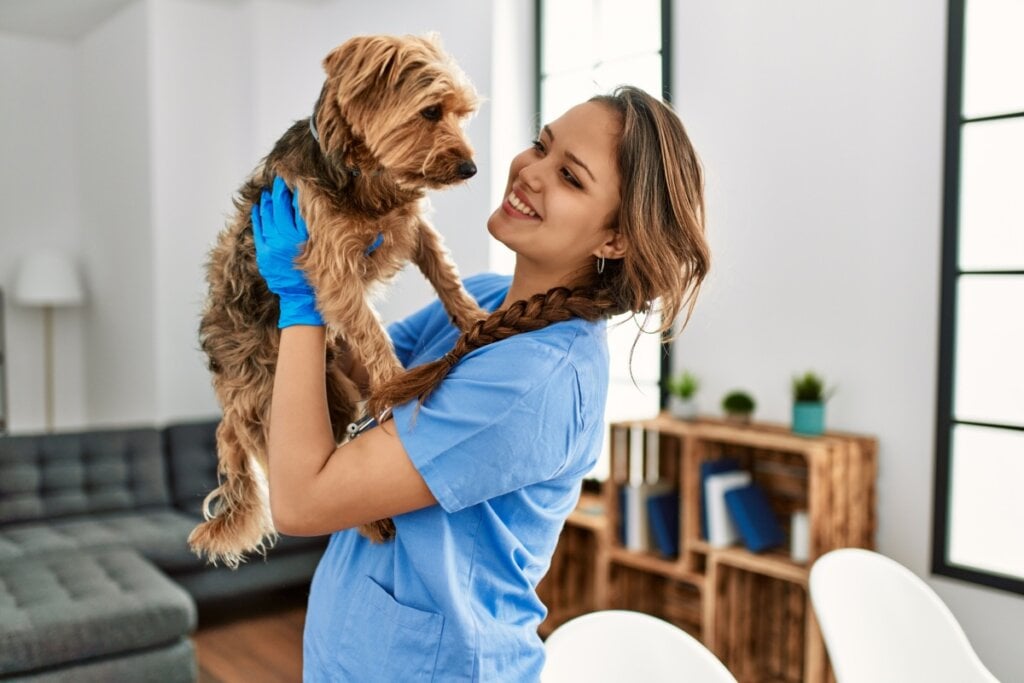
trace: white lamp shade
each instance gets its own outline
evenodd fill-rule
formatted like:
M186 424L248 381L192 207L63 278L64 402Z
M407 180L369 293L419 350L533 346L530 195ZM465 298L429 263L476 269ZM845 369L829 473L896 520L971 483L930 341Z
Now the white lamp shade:
M31 253L20 265L13 292L14 301L20 305L33 307L50 306L78 306L84 302L84 290L74 262L67 254L59 251L46 250Z

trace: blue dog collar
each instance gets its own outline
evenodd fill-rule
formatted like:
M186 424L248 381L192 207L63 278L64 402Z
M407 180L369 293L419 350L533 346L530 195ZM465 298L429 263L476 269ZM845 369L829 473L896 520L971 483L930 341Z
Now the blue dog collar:
M365 254L366 256L370 256L378 247L380 247L384 240L383 232L379 232L374 242L366 249Z

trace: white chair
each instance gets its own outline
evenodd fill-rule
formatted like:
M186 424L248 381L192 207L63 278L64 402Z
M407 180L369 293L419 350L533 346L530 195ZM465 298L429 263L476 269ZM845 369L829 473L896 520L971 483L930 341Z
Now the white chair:
M877 553L861 549L848 548L828 552L815 562L810 571L810 597L838 683L999 683L978 657L952 613L939 597L923 580L895 561Z
M589 683L610 683L635 682L737 683L735 679L721 662L700 642L676 626L648 614L619 610L606 610L586 614L568 621L554 630L545 642L547 661L541 677L542 683L563 683L585 681Z

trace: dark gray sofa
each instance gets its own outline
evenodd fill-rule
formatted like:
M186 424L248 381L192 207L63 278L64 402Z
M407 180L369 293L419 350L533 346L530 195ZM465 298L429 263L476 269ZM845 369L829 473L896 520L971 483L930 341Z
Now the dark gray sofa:
M256 554L236 570L206 565L188 550L186 538L201 516L202 499L216 485L215 421L168 425L163 428L140 428L0 437L0 680L189 680L195 677L194 653L187 636L195 627L196 604L309 582L327 538L282 537L265 558ZM93 578L83 583L79 575L84 571Z

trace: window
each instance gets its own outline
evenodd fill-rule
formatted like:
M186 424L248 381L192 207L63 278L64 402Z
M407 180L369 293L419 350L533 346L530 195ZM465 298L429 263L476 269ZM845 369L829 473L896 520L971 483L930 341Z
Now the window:
M939 574L1024 594L1024 389L1024 204L1019 200L1024 183L1024 77L1024 2L1017 0L950 0L943 259L932 571Z
M609 93L616 85L631 84L669 101L670 67L670 0L537 0L537 77L538 127L595 94ZM651 417L665 404L664 377L671 369L669 347L655 334L643 333L633 349L640 323L647 329L657 329L659 321L621 316L609 321L610 385L605 418L607 422ZM590 476L600 480L608 477L608 446L606 442L598 463Z

